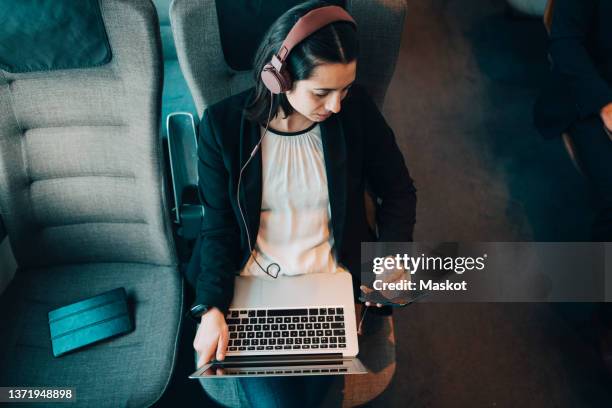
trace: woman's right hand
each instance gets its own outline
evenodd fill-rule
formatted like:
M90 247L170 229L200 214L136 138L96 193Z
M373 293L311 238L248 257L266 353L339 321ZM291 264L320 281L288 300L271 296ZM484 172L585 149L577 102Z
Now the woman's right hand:
M214 307L201 316L201 321L196 334L193 344L198 356L198 360L197 367L200 367L212 360L215 355L217 360L224 360L229 338L229 333L224 314L218 308Z

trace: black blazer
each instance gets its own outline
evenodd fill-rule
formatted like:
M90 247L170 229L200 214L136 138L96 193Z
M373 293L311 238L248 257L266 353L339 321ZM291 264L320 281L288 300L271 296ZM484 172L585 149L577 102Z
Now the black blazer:
M321 123L321 132L330 201L332 230L335 244L334 248L338 261L352 273L356 296L359 292L360 270L360 242L375 240L367 224L364 200L364 189L367 183L372 192L383 201L376 214L380 241L411 241L415 220L416 196L413 183L392 132L374 103L362 88L355 86L343 102L341 111ZM199 249L194 249L195 266L186 278L196 289L195 304L206 304L226 311L232 300L235 276L247 262L249 254L246 232L237 206L236 192L239 173L260 137L260 126L244 117L243 110L254 94L253 88L210 106L204 113L200 125L198 150L199 192L205 212L201 229ZM247 220L251 241L255 243L259 227L262 189L261 151L258 151L243 173L240 196L242 208Z
M547 137L558 136L566 130L577 120L600 114L600 109L612 101L612 41L612 0L555 0L549 44L549 53L552 64L551 78L536 103L534 113L535 125L542 134Z

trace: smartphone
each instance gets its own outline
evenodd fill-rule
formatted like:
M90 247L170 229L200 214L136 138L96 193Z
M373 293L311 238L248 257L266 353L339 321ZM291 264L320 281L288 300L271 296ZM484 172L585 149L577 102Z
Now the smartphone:
M396 297L397 301L393 301L385 297L378 291L374 291L366 295L363 291L359 297L359 300L364 303L366 302L370 302L374 304L378 303L384 306L399 307L404 307L413 303L416 301L421 299L430 293L426 291L416 292L408 298L397 298Z

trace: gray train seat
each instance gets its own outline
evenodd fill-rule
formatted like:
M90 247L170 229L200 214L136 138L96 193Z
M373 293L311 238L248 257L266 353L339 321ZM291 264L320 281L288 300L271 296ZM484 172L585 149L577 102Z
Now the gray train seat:
M37 20L32 15L45 12L32 7L35 2L11 2L12 8L31 6L24 15L31 20L11 21L17 25L0 27L1 42L20 31L26 38L10 37L15 45L30 40L41 48L5 55L5 46L0 53L0 209L18 267L16 275L0 299L0 383L4 386L75 387L77 400L69 406L115 407L120 406L149 406L159 399L168 385L176 358L176 344L182 319L183 285L178 269L164 187L165 170L162 158L159 130L163 69L158 21L150 0L82 0L78 1L45 2L62 18ZM135 326L134 332L56 358L52 357L47 311L117 287L125 287ZM49 24L30 24L38 20Z

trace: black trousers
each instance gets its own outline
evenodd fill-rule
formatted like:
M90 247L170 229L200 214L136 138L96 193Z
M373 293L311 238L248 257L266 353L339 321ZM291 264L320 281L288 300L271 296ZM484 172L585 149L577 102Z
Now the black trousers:
M594 241L612 241L612 140L605 130L602 120L598 117L592 117L587 119L576 122L569 130L573 140L578 158L591 186L592 197L597 213L592 228Z

